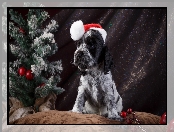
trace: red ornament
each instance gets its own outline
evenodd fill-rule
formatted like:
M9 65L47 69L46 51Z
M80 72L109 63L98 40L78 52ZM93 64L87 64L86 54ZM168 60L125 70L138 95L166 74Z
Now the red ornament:
M132 113L132 109L130 107L127 111L128 114L131 114Z
M168 132L174 132L174 119L172 120L171 120L168 126L167 131Z
M160 120L160 124L166 124L166 111L162 116Z
M122 111L120 115L121 115L121 117L125 118L127 114L125 111Z
M34 76L31 70L29 70L25 73L27 74L25 75L28 80L32 80Z
M20 76L24 76L26 72L26 69L24 67L20 67L18 70L18 72Z
M26 32L21 28L20 27L19 32L20 32L24 34Z
M42 83L38 86L41 87L45 86L45 83Z

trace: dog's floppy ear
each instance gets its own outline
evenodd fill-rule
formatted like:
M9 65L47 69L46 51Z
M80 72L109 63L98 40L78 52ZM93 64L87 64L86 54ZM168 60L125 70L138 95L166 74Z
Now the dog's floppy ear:
M104 73L107 74L110 70L113 65L113 59L109 51L107 46L105 46L103 47L104 53Z

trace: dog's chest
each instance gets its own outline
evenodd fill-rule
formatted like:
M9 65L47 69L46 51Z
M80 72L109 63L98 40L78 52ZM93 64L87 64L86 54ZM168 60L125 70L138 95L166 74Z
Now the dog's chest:
M98 73L93 74L95 73L91 74L93 75L89 74L83 77L82 82L81 80L83 87L84 85L85 90L85 94L89 102L90 102L94 105L100 106L104 105L104 95L105 97L104 92L105 94L103 84L104 84L103 79L102 81L103 75L99 73L97 74Z

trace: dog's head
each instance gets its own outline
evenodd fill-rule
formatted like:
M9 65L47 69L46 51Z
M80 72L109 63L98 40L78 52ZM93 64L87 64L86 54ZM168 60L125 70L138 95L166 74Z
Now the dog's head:
M105 74L109 71L113 63L112 58L110 54L106 45L105 44L105 37L107 36L103 36L104 34L100 31L102 30L96 30L96 28L93 28L89 29L85 32L82 35L77 41L75 38L76 42L75 43L77 48L74 54L74 63L82 72L86 70L86 69L90 69L97 66L102 63L103 63L103 69Z

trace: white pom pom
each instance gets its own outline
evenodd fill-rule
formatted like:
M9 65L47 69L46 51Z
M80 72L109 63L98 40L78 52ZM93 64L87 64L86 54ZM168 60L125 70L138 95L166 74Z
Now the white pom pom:
M81 20L74 22L71 26L70 31L71 37L74 41L78 40L82 37L85 32L84 26L82 21Z

